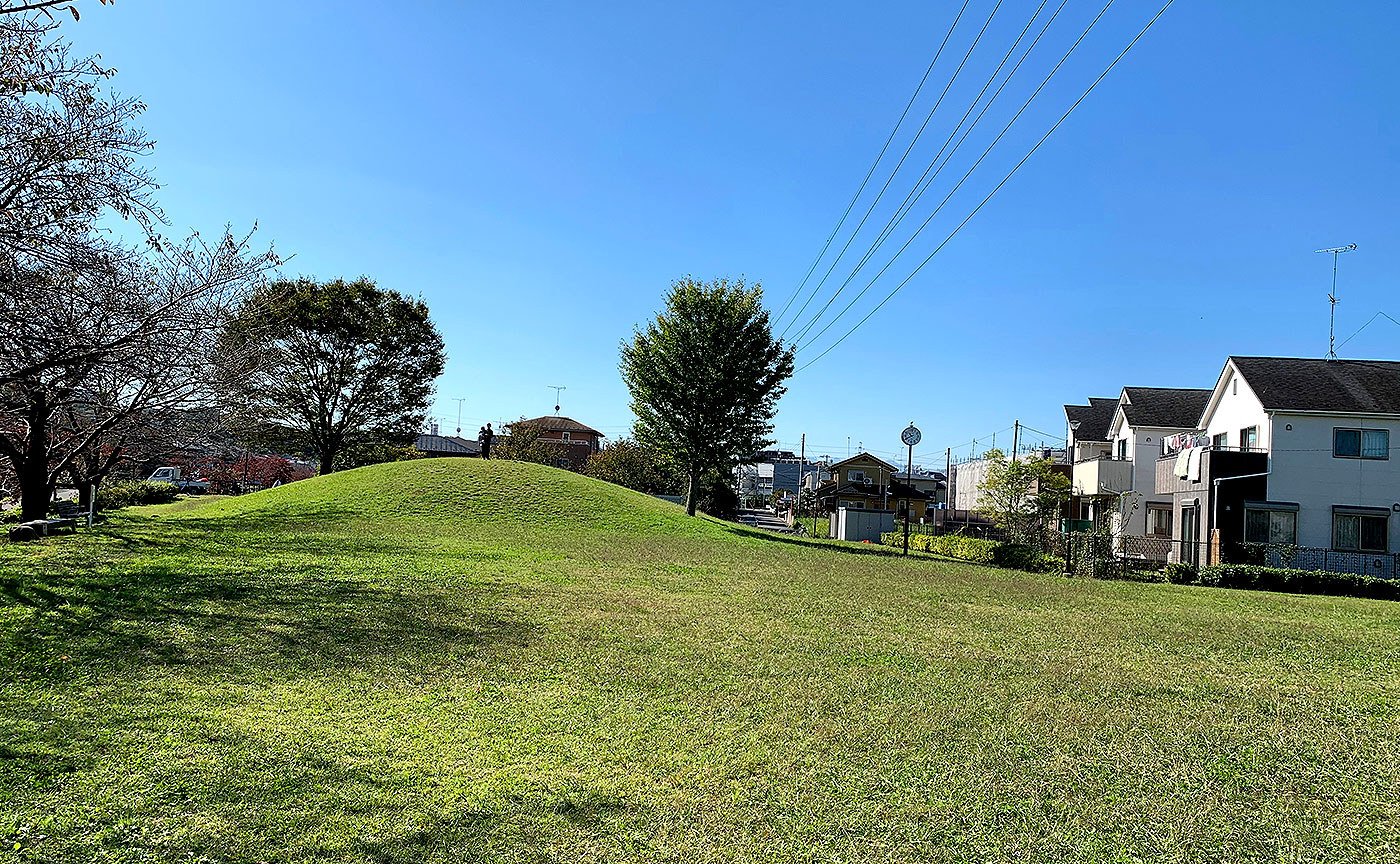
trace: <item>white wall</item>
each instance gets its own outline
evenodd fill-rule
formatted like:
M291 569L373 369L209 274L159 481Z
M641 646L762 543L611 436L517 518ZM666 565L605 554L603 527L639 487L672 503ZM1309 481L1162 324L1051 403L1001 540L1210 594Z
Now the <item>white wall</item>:
M1249 387L1246 381L1235 373L1231 365L1227 370L1223 386L1223 394L1206 420L1205 433L1210 436L1223 433L1227 435L1227 447L1236 448L1241 446L1240 431L1251 426L1259 426L1259 449L1268 450L1270 436L1268 417L1259 399Z
M1390 552L1400 551L1400 514L1392 509L1400 500L1400 426L1400 418L1385 420L1372 417L1335 415L1313 416L1278 412L1272 419L1271 473L1268 479L1268 500L1299 504L1297 545L1331 548L1332 506L1337 505L1385 508L1390 512ZM1333 429L1339 428L1389 429L1391 453L1388 461L1333 457Z
M1129 507L1137 505L1128 518L1122 522L1121 532L1128 535L1141 536L1146 534L1147 508L1148 503L1172 504L1173 497L1169 494L1156 494L1156 464L1161 452L1161 442L1164 437L1191 430L1181 428L1151 427L1134 427L1124 424L1117 424L1114 429L1113 456L1118 455L1118 440L1128 440L1127 456L1133 461L1132 481L1133 501L1125 503Z

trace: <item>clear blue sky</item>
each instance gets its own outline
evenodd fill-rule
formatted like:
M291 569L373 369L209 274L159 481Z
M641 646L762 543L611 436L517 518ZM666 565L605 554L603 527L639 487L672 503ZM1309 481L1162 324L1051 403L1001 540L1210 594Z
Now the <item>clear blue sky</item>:
M760 280L775 312L795 289L909 98L961 3L568 3L171 2L124 0L107 8L88 1L66 33L119 69L115 87L150 103L145 125L159 144L150 160L174 231L260 224L260 235L292 258L288 275L368 277L427 300L450 350L435 412L453 428L460 396L468 433L485 421L552 412L554 384L565 385L563 411L616 437L631 425L627 394L616 370L618 342L658 309L670 280L686 274ZM1122 386L1211 386L1228 353L1320 356L1326 352L1329 260L1312 249L1357 242L1341 263L1339 340L1382 309L1400 319L1396 290L1400 53L1400 7L1365 1L1334 11L1298 0L1179 1L1002 191L897 296L842 345L793 379L777 420L783 447L807 433L809 454L844 456L847 437L892 458L909 419L925 430L917 458L941 465L943 450L1021 421L1062 436L1062 403L1117 394ZM803 364L868 310L967 214L1161 5L1119 0L1025 116L934 222L844 319L798 361ZM870 226L883 225L1039 2L1007 0ZM1102 4L1072 0L998 103L1015 109ZM927 215L1009 116L995 107L896 236L897 244ZM911 117L921 121L995 0L974 0ZM1343 356L1397 358L1400 327L1381 319L1342 349Z

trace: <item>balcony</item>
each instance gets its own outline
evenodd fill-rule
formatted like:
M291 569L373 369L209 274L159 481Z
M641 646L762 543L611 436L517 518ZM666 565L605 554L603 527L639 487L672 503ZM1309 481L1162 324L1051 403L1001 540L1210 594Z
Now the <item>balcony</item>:
M1198 454L1199 468L1193 472L1188 469L1188 477L1182 477L1177 473L1178 454L1163 456L1157 460L1155 470L1155 491L1159 494L1185 493L1206 491L1215 480L1261 473L1268 470L1268 453L1260 450L1245 450L1225 448L1201 448Z
M1076 463L1073 467L1073 491L1076 496L1089 496L1124 493L1131 490L1133 481L1133 461L1105 456Z

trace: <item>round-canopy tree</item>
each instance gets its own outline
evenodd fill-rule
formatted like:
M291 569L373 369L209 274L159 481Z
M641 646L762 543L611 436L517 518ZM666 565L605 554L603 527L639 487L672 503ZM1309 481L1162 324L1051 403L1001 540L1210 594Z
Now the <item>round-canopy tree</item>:
M687 277L674 283L666 299L666 310L622 344L620 369L631 394L637 441L666 452L688 477L687 512L694 516L701 476L707 469L727 473L739 461L771 444L772 418L793 369L793 350L772 337L768 314L763 308L761 287L720 279L706 284Z
M444 345L424 303L391 290L380 289L370 280L318 282L306 278L273 283L268 290L250 300L225 335L239 355L251 358L228 388L248 421L274 433L289 435L316 452L322 474L333 471L336 458L345 446L370 440L408 443L425 422L437 379L445 365Z

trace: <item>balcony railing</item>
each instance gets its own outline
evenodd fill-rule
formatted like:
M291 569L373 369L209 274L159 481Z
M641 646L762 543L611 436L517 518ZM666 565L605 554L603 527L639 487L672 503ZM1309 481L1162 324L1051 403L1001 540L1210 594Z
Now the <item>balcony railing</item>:
M1098 458L1077 462L1073 467L1073 490L1075 495L1088 496L1123 493L1132 490L1134 463L1130 460L1113 457L1098 457Z

